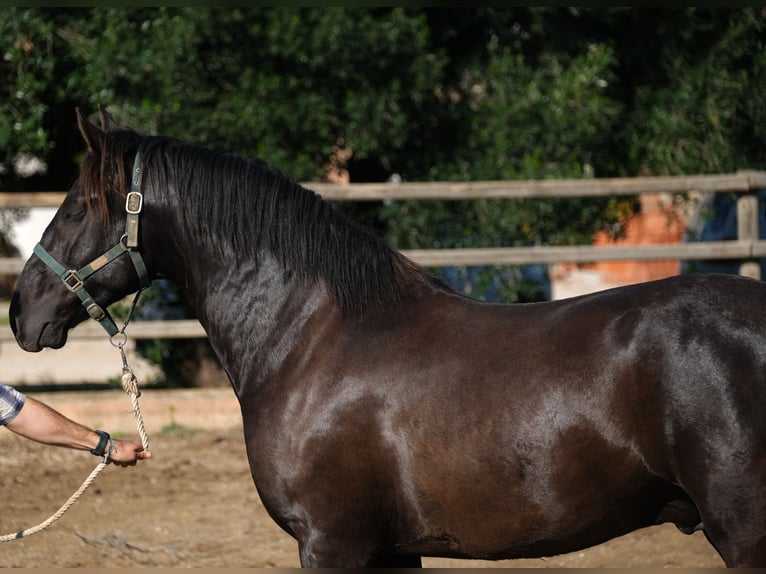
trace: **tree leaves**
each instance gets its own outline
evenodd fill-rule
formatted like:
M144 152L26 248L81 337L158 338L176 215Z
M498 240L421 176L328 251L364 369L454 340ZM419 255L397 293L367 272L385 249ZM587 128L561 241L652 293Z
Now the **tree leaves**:
M763 8L575 8L569 7L361 8L227 7L199 6L182 8L8 8L0 12L3 58L0 62L0 183L14 182L13 161L22 152L50 160L49 181L70 181L79 152L71 136L74 106L95 111L97 104L107 104L119 123L265 159L300 181L323 179L333 158L342 158L352 181L382 181L395 174L406 181L625 176L723 172L763 168L766 151L766 58ZM596 230L616 228L633 203L627 199L610 198L593 200L532 200L513 202L395 202L384 206L346 206L351 211L401 247L586 243Z

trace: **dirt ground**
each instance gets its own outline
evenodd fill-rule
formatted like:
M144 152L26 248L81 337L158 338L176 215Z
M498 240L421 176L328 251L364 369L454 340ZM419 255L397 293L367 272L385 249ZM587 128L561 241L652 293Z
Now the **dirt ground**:
M0 567L270 567L291 568L298 567L297 544L274 524L261 505L249 473L241 430L241 418L229 389L191 391L147 391L140 397L154 458L134 468L107 467L75 505L62 518L47 529L30 537L0 544ZM0 486L4 503L0 515L0 535L37 525L57 510L73 493L98 462L91 454L35 444L0 428ZM489 562L426 558L423 565L438 568L458 567L549 568L579 567L598 568L722 567L722 562L700 532L687 537L668 525L646 529L580 552L544 559ZM38 395L71 416L93 426L135 436L127 398L119 391L92 393L54 393Z

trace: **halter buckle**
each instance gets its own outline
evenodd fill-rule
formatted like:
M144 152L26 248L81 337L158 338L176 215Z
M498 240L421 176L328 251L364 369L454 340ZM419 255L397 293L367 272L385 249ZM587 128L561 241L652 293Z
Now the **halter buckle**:
M89 316L93 319L100 322L106 317L106 312L99 305L94 302L86 307L86 310Z
M125 209L128 214L135 215L140 214L142 209L143 201L143 196L140 192L132 191L127 194L126 199Z
M69 269L61 279L65 285L71 292L75 293L83 287L83 281L79 275L76 270Z

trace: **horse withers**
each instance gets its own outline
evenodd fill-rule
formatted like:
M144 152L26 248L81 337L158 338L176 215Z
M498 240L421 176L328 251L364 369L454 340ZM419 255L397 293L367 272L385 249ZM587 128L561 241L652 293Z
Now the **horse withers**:
M480 303L455 293L311 191L257 160L117 127L103 108L101 128L77 113L87 150L78 176L19 279L9 312L19 345L29 351L64 346L69 329L91 316L111 328L106 307L159 276L176 283L202 323L240 402L250 469L263 504L276 522L298 541L301 565L319 567L418 566L422 556L493 559L548 556L584 548L646 526L670 521L687 533L701 528L728 566L766 566L766 284L726 275L687 275L554 302L508 305Z

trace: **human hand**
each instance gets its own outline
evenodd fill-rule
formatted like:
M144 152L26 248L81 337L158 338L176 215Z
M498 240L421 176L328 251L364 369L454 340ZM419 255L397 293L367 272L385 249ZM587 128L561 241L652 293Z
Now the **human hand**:
M150 451L145 451L140 443L130 440L115 440L111 441L114 447L109 456L109 462L122 467L135 466L138 460L145 460L151 457Z

